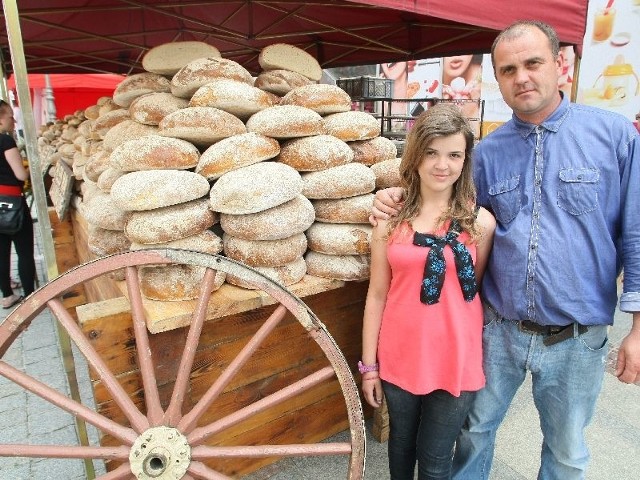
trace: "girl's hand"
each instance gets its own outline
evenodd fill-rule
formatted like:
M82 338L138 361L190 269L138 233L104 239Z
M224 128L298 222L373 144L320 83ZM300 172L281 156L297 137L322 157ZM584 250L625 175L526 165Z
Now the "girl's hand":
M381 381L377 372L368 372L362 375L362 387L363 393L368 404L374 408L378 408L382 405L383 393Z

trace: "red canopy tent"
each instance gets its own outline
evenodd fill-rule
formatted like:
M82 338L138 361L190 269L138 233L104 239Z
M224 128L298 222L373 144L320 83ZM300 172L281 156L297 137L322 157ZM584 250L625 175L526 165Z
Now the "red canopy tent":
M58 118L64 118L65 115L74 113L75 111L96 103L99 98L105 96L112 96L115 87L123 80L124 76L112 74L49 74L49 83L52 89ZM36 95L41 96L46 86L45 74L29 74L28 79L32 100ZM15 80L12 74L7 81L7 87L11 90L15 89Z
M546 21L556 28L563 43L581 46L586 22L587 0L531 0L524 2L496 0L216 0L209 1L195 0L55 0L46 3L39 0L20 0L19 11L27 68L30 73L108 72L129 74L141 70L140 61L147 49L162 43L181 40L201 40L216 46L223 56L237 61L255 73L259 70L257 58L262 46L278 42L294 44L307 50L319 60L323 67L347 66L488 51L497 31L517 19L535 18ZM10 69L5 29L0 27L0 40L6 68Z

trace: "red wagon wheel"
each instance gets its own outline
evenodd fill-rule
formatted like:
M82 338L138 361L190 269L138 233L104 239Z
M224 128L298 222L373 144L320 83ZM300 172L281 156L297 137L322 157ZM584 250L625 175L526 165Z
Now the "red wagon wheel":
M159 249L124 253L103 258L72 269L35 292L13 311L0 326L0 358L4 356L8 348L43 310L49 309L84 356L127 419L119 423L97 412L93 406L84 405L5 362L0 360L0 375L57 407L69 412L114 438L119 444L114 446L24 445L0 444L0 456L116 460L120 466L97 478L105 480L126 479L224 479L232 478L206 464L212 459L341 455L348 457L348 479L362 479L364 470L365 442L364 419L356 385L345 358L325 327L304 303L284 288L257 272L228 258L181 250ZM144 393L144 408L137 407L61 301L62 294L93 278L124 268L133 322L137 356ZM277 305L275 309L194 405L188 410L184 402L214 282L216 270L235 276L269 295ZM186 339L169 404L162 405L156 380L156 367L152 358L137 269L140 265L183 264L205 267L205 273ZM313 387L335 377L338 381L346 404L350 433L350 442L300 444L211 446L206 444L207 439L274 406L292 399ZM283 388L214 421L203 424L199 421L254 353L288 312L293 316L317 344L328 361L327 365Z

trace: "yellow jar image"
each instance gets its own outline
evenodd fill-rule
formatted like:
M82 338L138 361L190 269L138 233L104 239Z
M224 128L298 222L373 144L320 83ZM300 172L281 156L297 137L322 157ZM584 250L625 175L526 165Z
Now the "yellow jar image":
M594 18L593 37L593 41L599 42L607 40L612 34L616 13L616 8L602 8L597 10L596 10Z
M615 59L613 64L607 66L602 73L596 80L594 87L600 85L600 97L609 101L612 106L625 104L628 100L630 96L634 96L640 94L640 81L631 64L625 62L624 56L618 55ZM601 84L599 83L602 78Z

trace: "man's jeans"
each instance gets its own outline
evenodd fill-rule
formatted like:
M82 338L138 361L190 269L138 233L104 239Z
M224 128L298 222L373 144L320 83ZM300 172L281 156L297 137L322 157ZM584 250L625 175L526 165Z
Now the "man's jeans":
M456 439L465 420L475 392L462 392L458 398L443 390L437 390L425 395L415 395L400 388L393 384L383 381L383 388L389 413L390 431L388 447L391 480L413 480L416 460L418 460L418 480L450 479L453 450Z
M486 387L478 392L469 414L469 418L458 439L453 469L453 478L457 480L479 480L488 478L493 458L496 432L517 390L524 380L527 371L531 372L534 403L539 413L543 439L538 480L571 480L584 478L589 458L583 431L591 420L602 383L606 358L607 326L592 327L584 334L547 347L543 345L543 336L520 331L516 322L500 318L485 306L485 325L483 335L484 370L486 378Z

